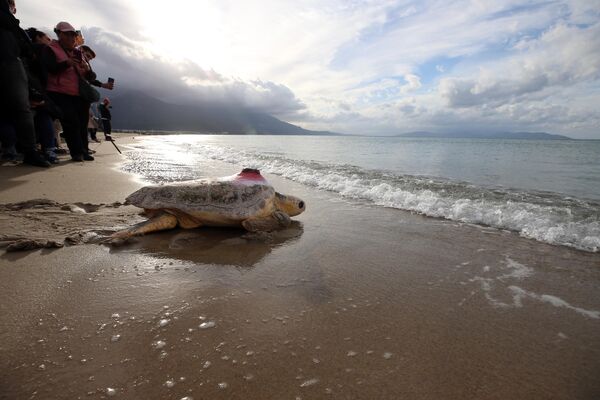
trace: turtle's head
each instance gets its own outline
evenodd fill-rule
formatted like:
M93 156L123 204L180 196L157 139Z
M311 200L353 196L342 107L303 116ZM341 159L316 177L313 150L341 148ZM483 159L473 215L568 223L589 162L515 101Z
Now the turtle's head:
M283 212L291 217L298 215L305 211L305 202L297 197L284 195L276 192L275 201L275 205L277 209Z

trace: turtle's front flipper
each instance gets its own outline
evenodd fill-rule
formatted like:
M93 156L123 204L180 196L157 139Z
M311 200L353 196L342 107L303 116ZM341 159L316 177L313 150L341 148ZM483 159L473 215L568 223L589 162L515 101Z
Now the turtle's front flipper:
M166 213L161 213L144 222L135 225L129 228L115 233L111 235L111 239L126 239L133 236L142 235L151 232L165 230L175 228L177 225L177 218L173 215Z
M260 218L250 218L243 221L242 224L245 229L251 232L264 231L272 231L278 229L287 227L291 224L291 220L289 216L284 213L276 210L273 214Z

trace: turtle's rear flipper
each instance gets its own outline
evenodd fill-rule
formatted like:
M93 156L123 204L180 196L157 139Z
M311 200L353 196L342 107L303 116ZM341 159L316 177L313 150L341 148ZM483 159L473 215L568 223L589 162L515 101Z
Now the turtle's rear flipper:
M292 223L290 218L287 214L277 211L272 214L266 217L258 218L251 218L247 219L242 222L242 226L247 230L251 232L264 231L271 231L282 228L288 227Z
M177 218L173 215L166 213L161 213L148 220L135 225L127 229L115 233L111 235L111 239L126 239L135 236L141 235L152 232L171 229L175 228L177 225Z

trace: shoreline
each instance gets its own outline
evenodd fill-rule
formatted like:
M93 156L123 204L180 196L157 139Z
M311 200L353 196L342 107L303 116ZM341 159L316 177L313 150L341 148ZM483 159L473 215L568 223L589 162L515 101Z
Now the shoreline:
M126 196L136 185L127 173L120 170L118 166L122 159L115 148L109 143L103 140L100 144L90 142L90 149L98 151L94 156L96 161L86 162L72 162L67 154L59 156L60 163L44 169L22 165L7 167L0 167L0 179L2 183L2 203L11 203L39 198L44 198L60 202L114 202L116 196ZM116 144L125 144L134 139L132 135L118 136Z
M338 200L336 196L270 174L266 178L281 192L299 195L309 206L290 229L263 237L222 229L175 230L141 237L121 248L84 244L52 250L0 254L0 310L7 320L0 333L0 398L108 398L108 388L115 389L117 398L224 398L412 398L483 399L522 398L592 399L600 395L600 344L599 254L545 244L495 229L420 216L403 211ZM61 203L59 209L33 209L21 215L38 225L51 222L89 229L110 229L139 217L133 207L90 207L84 214L60 209L66 204L111 205L143 185L131 175L113 170L121 158L109 144L102 143L92 163L66 163L43 171L29 167L0 168L2 204L44 197ZM208 176L225 176L238 172L235 165L212 162L205 171ZM2 233L9 229L17 214L1 211ZM137 139L117 137L117 144L134 143Z

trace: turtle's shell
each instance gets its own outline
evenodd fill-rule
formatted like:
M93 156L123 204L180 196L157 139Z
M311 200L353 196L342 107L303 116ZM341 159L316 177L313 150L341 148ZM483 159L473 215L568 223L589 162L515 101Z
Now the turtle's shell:
M260 174L259 170L245 169L239 174L215 180L197 180L166 185L150 186L144 187L130 195L126 200L127 203L148 210L162 210L175 215L180 219L184 217L188 220L207 225L237 225L249 217L263 217L271 214L275 209L274 201L275 197L275 190Z

